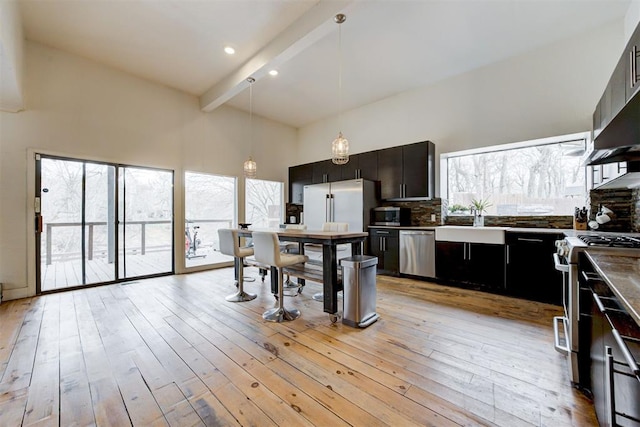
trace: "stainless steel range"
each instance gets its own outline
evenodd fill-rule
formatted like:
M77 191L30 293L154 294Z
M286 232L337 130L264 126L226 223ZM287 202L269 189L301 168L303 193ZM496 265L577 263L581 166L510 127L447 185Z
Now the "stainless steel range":
M619 251L631 249L640 249L640 234L621 233L586 232L556 242L557 253L553 254L556 270L563 272L563 296L564 316L559 316L554 318L555 349L561 353L567 355L571 382L576 386L580 385L580 380L578 360L579 346L580 298L580 289L578 279L578 263L579 253L591 247L605 248L612 251ZM564 332L564 339L560 331L561 324Z

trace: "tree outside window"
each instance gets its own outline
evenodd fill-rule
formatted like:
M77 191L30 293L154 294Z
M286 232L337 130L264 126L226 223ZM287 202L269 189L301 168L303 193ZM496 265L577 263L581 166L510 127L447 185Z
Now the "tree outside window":
M283 212L284 208L283 193L284 184L280 182L255 179L246 179L245 194L245 219L247 223L251 223L253 228L277 228L283 221Z
M449 209L449 215L469 214L468 208L473 200L488 200L491 205L487 210L488 215L522 216L539 215L571 215L575 207L584 205L586 194L585 168L582 164L581 156L584 152L586 141L585 137L568 139L558 138L554 141L523 143L491 147L471 152L449 153L444 155L442 164L446 169L446 197Z

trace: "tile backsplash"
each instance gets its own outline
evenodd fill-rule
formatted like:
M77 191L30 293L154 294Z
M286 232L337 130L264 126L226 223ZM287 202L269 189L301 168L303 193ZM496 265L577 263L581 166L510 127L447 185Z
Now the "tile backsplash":
M605 224L599 225L598 231L627 232L640 232L640 189L617 189L597 190L590 190L590 204L591 210L590 215L590 219L594 219L596 214L599 211L601 204L612 210L614 214L611 221Z
M441 225L442 217L442 199L438 198L434 198L430 200L383 202L381 206L394 206L412 209L411 210L411 218L412 226L434 226ZM435 220L431 220L433 214Z

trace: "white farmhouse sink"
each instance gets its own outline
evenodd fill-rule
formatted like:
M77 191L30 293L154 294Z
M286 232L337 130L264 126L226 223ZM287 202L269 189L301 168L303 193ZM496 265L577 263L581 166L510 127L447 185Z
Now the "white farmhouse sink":
M461 226L441 226L435 228L435 240L438 241L463 242L493 244L505 244L505 232L509 227L483 227Z

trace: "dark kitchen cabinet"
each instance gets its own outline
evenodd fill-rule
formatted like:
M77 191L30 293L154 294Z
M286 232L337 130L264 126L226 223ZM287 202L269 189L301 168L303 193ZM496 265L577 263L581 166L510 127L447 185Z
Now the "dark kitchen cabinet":
M370 255L378 257L378 263L377 267L379 272L383 272L398 275L399 271L399 230L369 228L369 249Z
M625 95L626 101L629 101L633 97L640 87L640 70L638 67L640 61L638 60L640 56L640 24L632 35L625 51L621 59L625 64Z
M555 269L553 255L556 251L555 241L562 239L563 235L558 234L517 232L506 232L507 252L507 272L506 287L509 294L526 299L560 305L562 304L562 273Z
M609 84L611 88L610 91L610 98L611 106L610 111L611 119L617 115L625 105L626 99L625 79L628 59L624 57L619 60L612 76Z
M385 149L378 151L378 178L381 183L381 199L424 198L433 197L435 189L435 145L429 141L423 142Z
M378 181L378 151L372 151L368 152L357 154L358 162L359 178L374 181Z
M381 192L381 198L384 199L397 198L401 197L402 181L402 163L403 159L402 154L402 147L393 147L378 151L378 159L377 163L378 167L378 179L380 180Z
M461 242L452 242L436 241L436 278L457 282L467 282L471 276L470 268L470 264L467 260L466 252L467 248L467 243Z
M313 169L312 184L338 181L343 180L341 176L342 172L341 167L344 165L340 165L334 164L330 159L322 161L313 163Z
M383 199L424 198L435 197L435 145L429 141L361 153L350 156L349 161L344 165L334 165L330 159L289 168L289 203L303 204L303 189L304 185L354 179L364 179L379 182L380 188L378 196Z
M289 168L289 202L296 204L303 204L303 198L304 186L312 183L313 175L313 164L302 164L304 165L294 166Z
M340 165L340 180L346 180L357 179L359 171L359 163L360 155L356 154L357 155L349 155L349 161L344 165Z
M581 385L591 391L597 417L601 425L632 426L640 425L636 420L640 420L640 376L632 371L631 364L635 367L640 359L640 326L627 311L605 281L601 279L592 263L585 256L581 256L579 263L579 281L581 289L587 289L587 297L580 299L581 315L583 311L585 315L579 324L580 344L579 363L588 365L580 367L581 375L580 379ZM587 342L583 345L584 337Z
M623 109L623 108L637 92L640 87L640 69L638 69L640 54L640 26L638 26L631 37L627 46L619 60L609 81L593 113L593 135L594 139L599 137L614 119ZM615 139L622 137L624 135L616 135L621 132L619 129L614 132ZM608 132L607 140L613 138ZM627 139L630 137L625 135Z
M505 245L461 242L436 241L436 277L444 280L478 285L485 290L504 291L505 287L505 264L506 256Z

